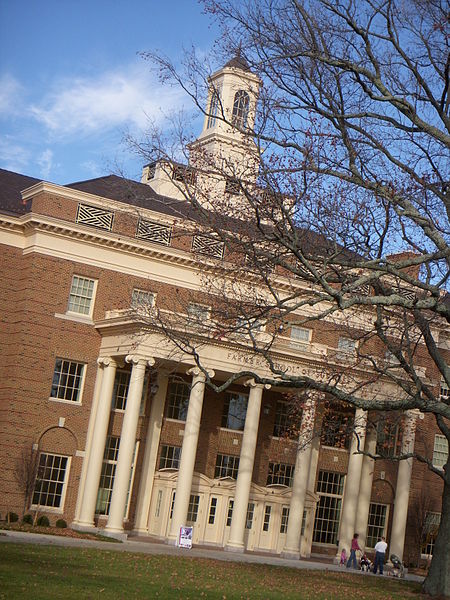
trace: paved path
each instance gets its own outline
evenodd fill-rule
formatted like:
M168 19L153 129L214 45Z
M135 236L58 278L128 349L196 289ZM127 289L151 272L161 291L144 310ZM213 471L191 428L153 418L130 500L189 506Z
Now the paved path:
M301 559L302 560L287 559L271 555L263 555L251 553L231 553L218 549L199 547L188 550L165 544L138 538L131 538L121 543L115 543L42 534L38 534L8 530L0 530L0 543L23 543L70 547L98 548L104 550L122 552L131 552L160 555L171 555L213 559L222 561L264 564L302 569L346 572L346 569L330 562ZM423 577L410 574L406 574L405 579L410 581L423 582ZM358 574L362 576L377 577L377 575L354 570L348 570L353 574Z

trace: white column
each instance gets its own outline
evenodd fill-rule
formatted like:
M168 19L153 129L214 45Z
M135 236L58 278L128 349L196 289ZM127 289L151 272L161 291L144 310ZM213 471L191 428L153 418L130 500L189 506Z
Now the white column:
M103 375L103 365L101 359L97 361L97 371L91 406L91 408L88 429L86 437L84 454L76 505L74 519L71 526L76 528L78 524L84 491L88 465L91 450L97 412L99 401Z
M370 503L372 492L372 488L375 460L365 455L363 460L357 510L356 514L355 531L359 533L358 543L363 550L366 544L366 538ZM367 434L364 451L374 456L376 451L377 435L376 427L371 426Z
M94 428L85 481L83 499L82 499L79 518L77 524L78 527L94 527L94 517L106 440L111 408L111 403L117 364L112 358L105 358L98 361L104 370Z
M197 447L206 379L204 373L197 368L193 368L187 372L193 376L183 440L173 512L170 533L168 537L168 543L172 544L176 544L180 527L186 524L186 520L188 511ZM214 377L212 372L209 377Z
M314 400L308 399L303 410L298 445L289 513L288 526L286 534L286 542L281 556L288 558L300 558L301 529L304 509L306 491L308 486L309 471L311 456L311 446L314 428L315 406Z
M252 380L246 384L251 387L248 402L238 470L232 519L229 539L224 550L239 552L244 552L244 541L245 525L252 477L259 422L262 395L264 387L267 389L271 386L257 384Z
M362 467L363 455L358 453L358 439L359 441L359 448L364 449L365 434L367 419L367 412L358 408L355 413L354 432L350 449L348 469L346 479L339 535L339 545L336 557L340 559L340 554L343 547L348 553L355 530L356 514Z
M143 462L141 479L138 496L134 529L135 533L148 533L148 514L150 506L153 487L159 443L163 417L168 384L168 376L159 373L157 381L158 388L152 400L149 419Z
M149 361L143 358L134 356L127 356L125 361L132 364L132 368L120 440L119 449L110 506L110 510L105 532L114 533L122 533L125 510L132 463L136 440L136 435L146 367ZM149 364L154 364L153 359Z
M394 507L390 544L390 554L395 554L402 560L403 555L407 518L413 457L399 462ZM408 411L402 439L402 455L414 452L416 418L416 414Z

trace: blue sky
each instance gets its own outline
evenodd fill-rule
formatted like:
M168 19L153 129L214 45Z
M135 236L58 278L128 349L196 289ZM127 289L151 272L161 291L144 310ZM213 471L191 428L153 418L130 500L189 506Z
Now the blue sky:
M194 44L201 52L209 52L218 33L196 0L40 0L0 0L0 167L61 184L97 177L115 171L117 162L129 177L139 178L143 161L131 157L122 143L124 132L137 133L145 129L148 116L161 126L171 113L190 105L178 89L161 85L147 63L136 53L147 50L161 50L176 61L180 59L184 49Z

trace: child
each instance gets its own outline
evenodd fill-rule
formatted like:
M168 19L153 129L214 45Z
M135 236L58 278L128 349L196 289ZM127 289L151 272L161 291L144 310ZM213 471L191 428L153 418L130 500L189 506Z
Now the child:
M346 565L347 557L346 549L344 548L341 553L340 560L340 566L344 566Z
M364 553L360 561L360 565L361 571L369 572L371 567L371 562L366 555Z

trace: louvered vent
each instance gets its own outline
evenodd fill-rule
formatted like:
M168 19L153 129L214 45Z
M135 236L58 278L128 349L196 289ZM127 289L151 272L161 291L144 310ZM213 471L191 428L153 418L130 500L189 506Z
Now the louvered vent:
M138 223L136 235L137 238L143 239L167 246L170 246L172 228L169 226L142 219L140 219Z
M224 244L223 242L207 236L201 235L197 235L193 237L193 242L192 247L193 251L202 254L215 258L222 259L224 254Z
M77 210L76 222L109 231L111 232L114 218L114 212L105 210L100 208L80 203Z

